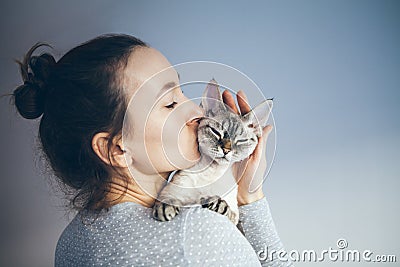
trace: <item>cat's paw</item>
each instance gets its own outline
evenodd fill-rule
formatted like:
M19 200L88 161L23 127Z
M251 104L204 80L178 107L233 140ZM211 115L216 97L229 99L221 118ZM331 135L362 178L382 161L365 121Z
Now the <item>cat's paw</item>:
M173 200L172 199L162 202L158 200L157 199L153 207L153 211L152 214L154 219L161 221L168 221L172 220L175 216L179 214L180 210L180 206Z
M233 211L229 206L227 202L220 197L216 195L212 196L206 197L201 197L200 202L203 208L207 208L220 214L225 216L236 225L238 224L239 218L238 214Z
M232 214L231 210L229 207L228 203L220 197L216 195L212 196L206 197L201 197L200 202L203 208L207 208L218 213L227 216L231 221Z

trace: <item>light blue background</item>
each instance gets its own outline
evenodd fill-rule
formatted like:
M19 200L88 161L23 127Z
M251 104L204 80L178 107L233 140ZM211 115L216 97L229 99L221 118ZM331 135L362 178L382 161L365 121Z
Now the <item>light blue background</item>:
M336 247L336 240L346 238L350 249L371 250L376 254L396 254L399 262L400 253L399 236L400 138L400 1L334 1L254 1L233 3L229 1L89 1L2 1L0 5L1 44L0 55L1 76L0 94L8 93L21 83L13 58L20 58L36 41L47 41L54 46L56 55L60 56L72 47L102 33L121 32L135 35L161 51L173 64L194 60L209 60L224 63L241 70L256 82L267 97L275 97L274 116L276 121L277 145L276 157L264 187L278 231L287 250L313 249L317 251ZM50 266L53 262L55 244L68 219L59 207L61 203L54 193L50 193L36 148L37 122L20 119L6 98L1 98L1 132L0 145L3 151L1 163L0 200L2 204L0 266ZM297 263L296 266L308 266L310 263Z

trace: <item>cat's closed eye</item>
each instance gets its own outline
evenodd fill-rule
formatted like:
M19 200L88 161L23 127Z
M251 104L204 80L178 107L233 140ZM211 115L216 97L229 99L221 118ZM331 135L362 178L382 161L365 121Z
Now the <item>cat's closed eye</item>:
M249 139L239 139L241 140L237 140L236 143L238 145L248 142Z
M221 139L221 134L214 128L210 126L208 126L208 127L213 134L219 139Z

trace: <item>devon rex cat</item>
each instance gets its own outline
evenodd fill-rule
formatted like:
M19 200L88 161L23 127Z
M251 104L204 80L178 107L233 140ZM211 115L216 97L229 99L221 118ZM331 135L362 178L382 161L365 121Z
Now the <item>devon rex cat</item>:
M237 185L230 168L232 163L243 160L253 152L258 142L258 138L262 132L262 128L268 119L272 106L272 99L265 100L248 113L242 116L235 113L223 103L222 96L216 81L212 79L208 84L204 92L200 106L204 108L205 116L200 121L198 128L198 140L201 157L197 164L188 169L177 171L169 182L161 190L153 208L153 218L162 221L168 221L174 218L179 212L181 207L199 204L226 216L237 226L239 215L237 200Z

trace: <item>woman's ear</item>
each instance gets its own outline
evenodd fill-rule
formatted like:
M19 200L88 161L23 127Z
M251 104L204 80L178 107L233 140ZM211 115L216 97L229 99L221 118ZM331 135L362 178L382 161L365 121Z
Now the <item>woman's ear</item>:
M124 168L127 167L130 162L128 162L124 154L127 152L123 148L122 144L122 140L112 140L112 144L110 147L110 151L108 148L109 134L105 132L101 132L96 134L92 139L92 148L98 157L104 162L109 165L111 165ZM111 163L110 161L109 157L111 159Z

